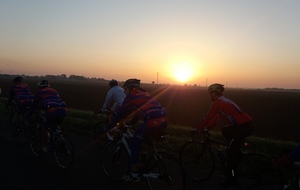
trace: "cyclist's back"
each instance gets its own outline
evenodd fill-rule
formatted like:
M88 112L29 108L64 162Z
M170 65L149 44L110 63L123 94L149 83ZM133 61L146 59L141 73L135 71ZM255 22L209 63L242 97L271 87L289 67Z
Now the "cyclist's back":
M159 133L163 133L166 129L168 124L168 120L166 111L164 107L160 105L158 101L146 91L140 87L140 80L136 79L128 79L123 86L125 90L126 97L123 103L119 108L116 113L112 121L107 126L106 130L108 130L115 126L117 122L126 117L128 118L132 118L128 125L134 125L139 119L143 121L138 127L135 134L131 140L130 146L131 156L131 165L132 175L129 179L137 178L138 172L139 157L140 151L140 147L143 141L148 141L152 135Z
M107 109L109 104L113 101L114 105L110 108L113 113L114 113L119 106L121 106L126 96L125 92L124 94L124 89L118 85L118 82L116 80L112 79L109 83L110 89L107 94L106 97L105 101L101 109L102 113L103 112Z
M24 83L22 77L17 77L13 80L13 84L10 91L8 101L8 105L11 105L13 101L16 103L16 107L17 111L22 111L26 106L30 107L32 105L33 101L33 96L27 83Z
M208 89L209 96L212 101L212 103L206 115L202 120L197 130L202 130L206 128L211 128L216 125L220 118L227 124L221 130L222 134L227 139L228 145L226 152L228 169L229 171L227 180L220 186L227 187L238 184L236 173L239 163L242 158L242 153L240 148L245 138L253 134L254 128L252 124L252 119L250 115L244 111L235 103L227 98L223 97L224 85L216 83L209 86Z
M58 93L55 89L51 88L47 80L43 80L37 84L39 89L35 96L34 103L35 108L41 109L45 112L47 120L46 125L50 126L58 124L61 124L63 120L66 115L67 110L66 103L60 99L60 97Z

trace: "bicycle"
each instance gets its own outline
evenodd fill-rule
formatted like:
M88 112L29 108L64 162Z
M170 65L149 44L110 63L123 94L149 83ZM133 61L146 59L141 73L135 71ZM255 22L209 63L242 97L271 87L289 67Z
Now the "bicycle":
M228 145L225 142L217 140L211 137L211 133L207 130L203 130L195 133L198 133L191 136L191 140L184 144L180 150L179 159L184 171L189 178L195 181L201 182L205 181L209 179L218 171L225 173L227 169L227 164L225 151ZM240 164L239 163L238 174L239 178L245 178L255 180L259 180L265 177L265 171L269 169L271 164L269 159L265 156L261 154L244 151L243 154L243 158ZM200 135L200 139L196 139L197 134Z
M48 128L48 132L49 144L51 149L53 149L49 151L54 154L55 159L57 163L61 168L66 169L70 168L73 164L74 159L75 155L73 144L69 136L66 134L60 131L61 130L57 127L55 128ZM44 112L40 112L33 118L32 132L30 140L30 146L33 153L36 157L40 157L46 153L43 150L45 139L46 138L43 134L42 130L43 125L43 121L45 118Z
M112 116L112 112L108 110L105 110L104 115L101 117L99 117L99 116L101 112L99 112L95 110L94 113L94 119L96 120L94 124L93 133L94 138L95 138L98 142L99 138L103 132L103 127L105 127L109 122Z
M25 137L28 138L28 131L30 126L29 126L27 118L26 120L26 115L30 112L32 101L33 100L32 97L34 96L25 96L19 101L25 101L25 102L21 109L19 108L17 108L17 104L16 101L13 100L11 105L6 105L6 109L10 112L10 120L9 124L11 129L12 127L13 135L13 136L17 136L21 133L24 133Z
M259 182L254 184L247 189L252 190L261 190L259 189L266 190L300 190L300 162L294 162L293 164L293 168L291 169L295 170L290 173L292 173L284 183L272 182L265 181Z
M158 136L145 143L148 149L147 153L140 154L140 159L144 166L140 171L140 177L142 181L146 181L147 185L149 189L164 189L181 190L185 189L186 181L184 173L178 161L174 156L170 154L165 151L161 151L157 148L156 144L165 139L164 136ZM130 150L128 142L133 135L130 131L130 127L124 124L123 124L115 128L113 133L115 134L113 139L105 144L102 150L101 159L101 164L104 171L106 175L112 180L116 182L120 182L123 181L124 177L130 175Z

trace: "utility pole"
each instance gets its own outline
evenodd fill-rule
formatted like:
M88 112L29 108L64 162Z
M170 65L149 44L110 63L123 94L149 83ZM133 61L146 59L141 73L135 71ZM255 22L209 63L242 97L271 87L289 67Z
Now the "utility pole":
M157 72L157 86L158 84L159 72Z

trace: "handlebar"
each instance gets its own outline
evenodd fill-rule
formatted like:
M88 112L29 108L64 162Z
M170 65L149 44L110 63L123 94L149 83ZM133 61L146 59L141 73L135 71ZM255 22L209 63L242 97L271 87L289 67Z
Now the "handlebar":
M199 134L205 138L205 139L209 138L210 134L210 132L208 128L206 128L204 129L199 131L197 130L191 130L190 129L189 134L192 140L196 140L196 135Z
M105 114L108 118L112 113L113 112L109 110L105 110L104 112L100 110L94 110L94 118L97 118L98 114Z
M133 137L133 134L128 129L132 127L131 125L128 125L124 123L122 125L118 125L113 128L106 133L106 135L108 138L108 139L112 141L112 140L124 137L124 138L128 138ZM112 133L113 135L110 134Z

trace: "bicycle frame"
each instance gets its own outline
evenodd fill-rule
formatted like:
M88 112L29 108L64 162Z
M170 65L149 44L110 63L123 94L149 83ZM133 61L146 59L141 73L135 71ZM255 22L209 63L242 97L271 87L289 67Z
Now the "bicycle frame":
M111 136L109 132L106 133L107 136L109 140L114 141L112 140L117 140L118 142L118 144L123 144L127 151L130 156L131 156L130 146L129 145L126 139L134 137L133 136L133 135L129 130L130 126L129 126L125 124L121 125L123 126L117 126L110 130L112 132L116 132L120 136L115 139Z
M227 144L224 142L214 139L209 136L211 135L207 130L204 134L204 138L202 142L205 146L207 148L217 157L222 161L224 166L225 166L226 159L227 160L225 155L221 149L224 149L221 146L227 147ZM193 141L198 141L194 139L196 138L191 137Z

